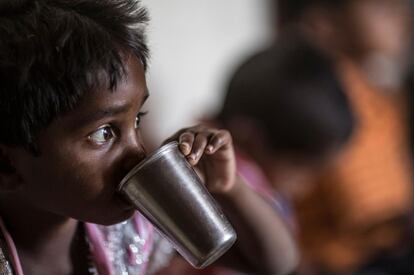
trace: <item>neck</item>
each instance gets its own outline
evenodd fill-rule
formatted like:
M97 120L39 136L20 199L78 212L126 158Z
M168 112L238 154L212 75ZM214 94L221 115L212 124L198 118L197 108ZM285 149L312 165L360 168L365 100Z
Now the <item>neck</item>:
M70 270L72 265L71 260L71 248L74 242L78 221L57 215L34 207L25 203L9 195L4 196L0 196L0 214L16 246L22 265L24 271L30 271L30 274L41 274L46 271L45 266L49 271L54 270L61 274L65 270ZM36 269L43 269L36 272L32 272Z

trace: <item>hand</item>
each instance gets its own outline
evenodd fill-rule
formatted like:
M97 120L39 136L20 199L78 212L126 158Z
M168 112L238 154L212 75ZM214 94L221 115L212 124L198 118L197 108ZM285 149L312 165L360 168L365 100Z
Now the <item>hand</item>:
M231 135L227 130L220 130L200 125L193 127L182 129L166 141L178 140L180 150L186 157L188 161L201 175L204 180L206 185L210 192L217 193L227 193L235 186L236 170L235 158Z

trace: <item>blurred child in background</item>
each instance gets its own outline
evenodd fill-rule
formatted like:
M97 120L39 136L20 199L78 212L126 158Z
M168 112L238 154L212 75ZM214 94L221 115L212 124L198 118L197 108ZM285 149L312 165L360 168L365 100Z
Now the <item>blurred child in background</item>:
M230 131L236 148L237 169L240 176L246 179L253 189L273 203L274 207L285 219L286 226L294 236L296 228L294 212L290 204L290 200L308 188L315 176L319 174L329 162L334 161L341 149L350 137L354 124L354 119L345 94L328 58L299 35L290 34L280 38L277 44L249 58L236 71L229 84L222 109L211 122ZM198 274L202 273L181 265L181 274ZM210 269L205 274L234 274L230 271ZM274 255L274 260L278 262L278 255Z
M239 173L247 178L254 177L253 171L257 172L255 181L258 188L273 187L281 197L290 200L305 189L328 163L334 160L351 135L354 124L354 118L341 84L331 64L331 60L298 33L288 33L281 36L274 46L253 56L241 65L231 80L225 97L224 104L215 121L231 131L237 151Z
M393 250L386 251L380 254L375 258L355 273L357 275L370 275L374 274L389 275L399 275L414 274L414 209L411 209L408 234L404 240L404 245L401 245ZM408 71L405 83L405 91L407 95L407 107L409 111L409 121L411 154L413 158L414 134L414 63L411 63L410 69Z
M278 8L279 29L286 29L294 25L321 49L332 57L352 106L358 122L354 135L339 161L332 164L317 182L315 188L305 196L297 199L298 215L301 232L300 238L305 257L318 272L350 272L383 251L397 247L403 242L406 229L406 218L412 205L412 183L411 162L408 154L407 123L403 96L400 92L401 78L405 67L406 49L409 39L409 15L408 0L351 0L331 1L327 0L299 1L277 0Z

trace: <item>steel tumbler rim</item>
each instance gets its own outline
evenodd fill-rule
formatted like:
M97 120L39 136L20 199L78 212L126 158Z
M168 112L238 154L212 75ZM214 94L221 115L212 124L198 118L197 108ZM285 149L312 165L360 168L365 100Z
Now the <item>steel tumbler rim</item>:
M119 191L121 191L124 185L135 175L137 171L141 169L145 166L148 165L158 159L167 152L177 148L178 146L178 142L176 141L172 141L162 146L150 154L144 159L140 162L128 172L126 176L122 179L117 189Z

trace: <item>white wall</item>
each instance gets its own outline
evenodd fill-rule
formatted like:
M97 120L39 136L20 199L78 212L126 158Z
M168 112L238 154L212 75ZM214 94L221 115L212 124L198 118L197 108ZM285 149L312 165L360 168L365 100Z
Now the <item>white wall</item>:
M255 51L265 46L271 39L267 0L144 0L143 4L149 9L151 20L148 30L151 53L150 69L147 77L151 95L147 107L151 112L145 119L145 129L151 129L152 136L157 143L180 128L195 123L196 119L215 111L220 107L222 93L230 75L241 60Z

